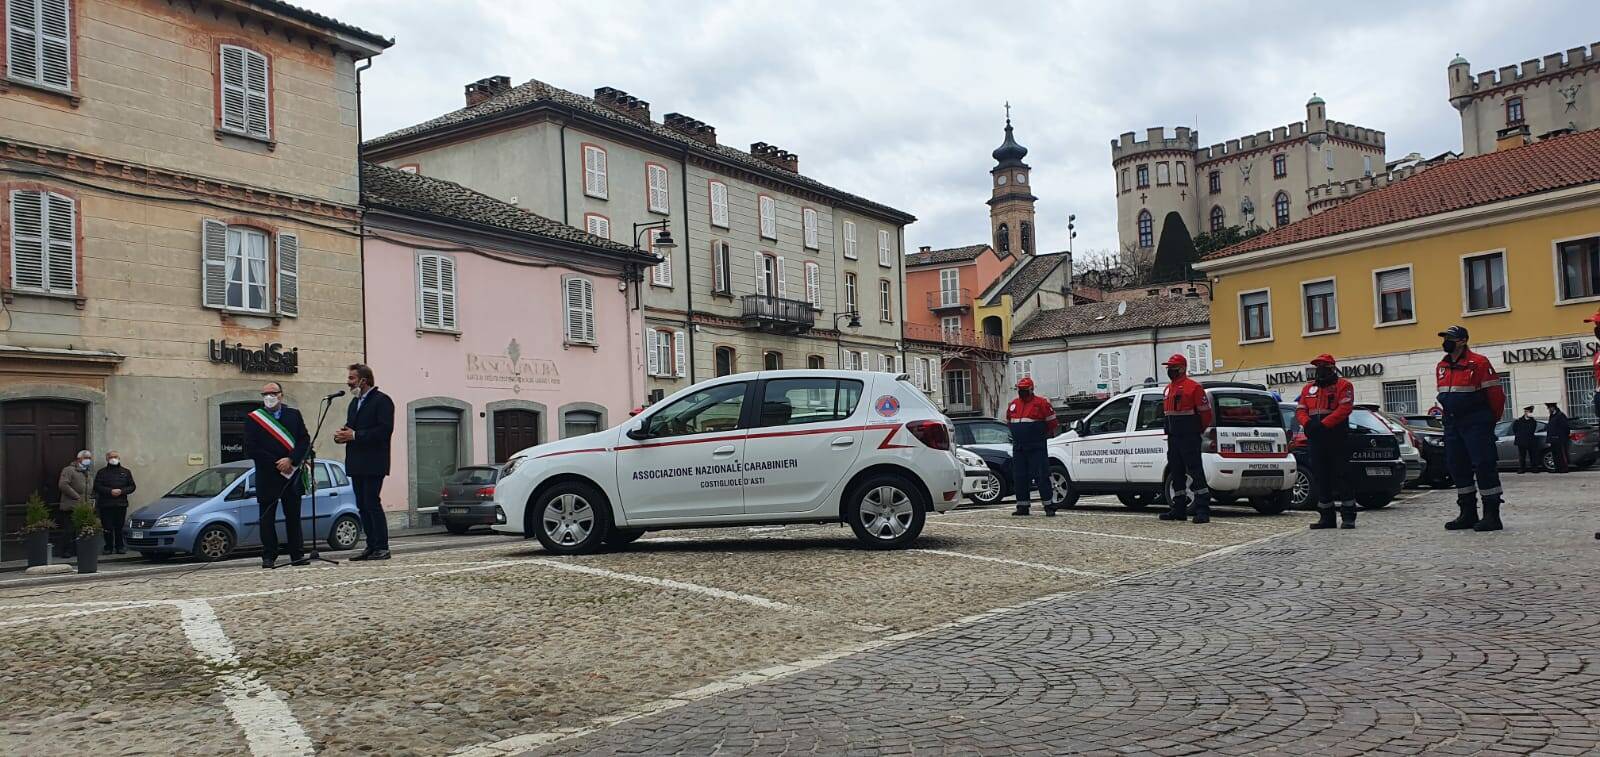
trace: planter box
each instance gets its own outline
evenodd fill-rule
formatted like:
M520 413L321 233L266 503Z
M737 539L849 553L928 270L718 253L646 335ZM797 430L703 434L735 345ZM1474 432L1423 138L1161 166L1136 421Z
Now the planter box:
M103 541L103 537L99 535L77 539L76 546L78 555L77 559L78 574L96 573L98 569L98 559Z
M41 530L28 533L24 537L28 567L42 566L48 564L49 554L49 531Z

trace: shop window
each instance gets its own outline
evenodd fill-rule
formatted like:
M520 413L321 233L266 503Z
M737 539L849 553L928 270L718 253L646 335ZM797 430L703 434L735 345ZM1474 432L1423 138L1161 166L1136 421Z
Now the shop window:
M1582 419L1592 423L1597 421L1594 405L1594 395L1596 391L1596 382L1594 372L1590 366L1565 368L1564 381L1567 413L1574 419Z
M1414 380L1387 382L1382 383L1383 406L1386 411L1402 415L1419 414L1418 382Z
M586 410L572 410L565 413L563 419L563 438L569 438L598 432L602 426L601 415L597 412Z

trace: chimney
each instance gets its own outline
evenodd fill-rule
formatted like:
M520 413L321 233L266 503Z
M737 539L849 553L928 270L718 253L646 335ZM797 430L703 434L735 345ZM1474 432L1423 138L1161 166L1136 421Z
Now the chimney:
M751 144L750 153L771 165L798 174L798 156L781 149L776 146L761 142Z
M717 145L716 134L714 127L680 113L665 113L663 122L665 126L705 145L714 147Z
M931 245L923 245L919 247L919 252L925 254L931 252Z
M509 77L504 75L498 75L481 79L465 86L466 107L471 107L507 91L511 88Z
M1530 129L1525 123L1502 129L1497 132L1496 151L1511 149L1525 145L1530 142Z
M607 108L630 118L647 123L651 122L649 103L632 96L625 92L611 87L601 87L594 90L594 98L596 102Z

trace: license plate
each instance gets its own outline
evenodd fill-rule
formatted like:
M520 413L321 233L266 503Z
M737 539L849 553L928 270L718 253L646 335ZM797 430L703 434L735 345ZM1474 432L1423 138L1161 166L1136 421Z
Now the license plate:
M445 511L449 514L463 514L463 515L468 513L468 508L462 507L450 507Z
M144 532L135 530L137 531L131 531L130 538L135 539L144 539Z
M1390 474L1390 470L1384 467L1368 466L1366 472L1368 476L1377 477L1385 477Z
M1250 453L1269 453L1273 451L1273 444L1269 441L1241 441L1238 443L1241 452Z

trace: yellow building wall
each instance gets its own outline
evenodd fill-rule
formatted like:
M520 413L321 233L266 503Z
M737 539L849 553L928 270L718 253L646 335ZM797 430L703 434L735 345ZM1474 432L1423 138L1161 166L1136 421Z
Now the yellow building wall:
M975 308L974 319L975 331L982 332L982 325L985 319L990 316L996 316L1000 318L1002 323L1002 351L1010 352L1009 341L1013 332L1013 320L1012 299L1010 295L1003 295L993 307L980 304Z
M1239 272L1212 271L1217 279L1212 317L1213 356L1224 360L1220 370L1252 369L1269 366L1303 364L1324 351L1338 358L1439 349L1438 332L1455 323L1467 327L1474 345L1589 333L1592 328L1582 320L1595 312L1600 298L1557 304L1559 285L1554 254L1555 240L1600 234L1600 205L1472 229ZM1464 315L1462 256L1505 249L1509 311L1480 315ZM1412 264L1415 324L1376 327L1374 270ZM1339 331L1304 337L1300 283L1333 276ZM1264 288L1270 289L1272 341L1241 345L1239 293Z

